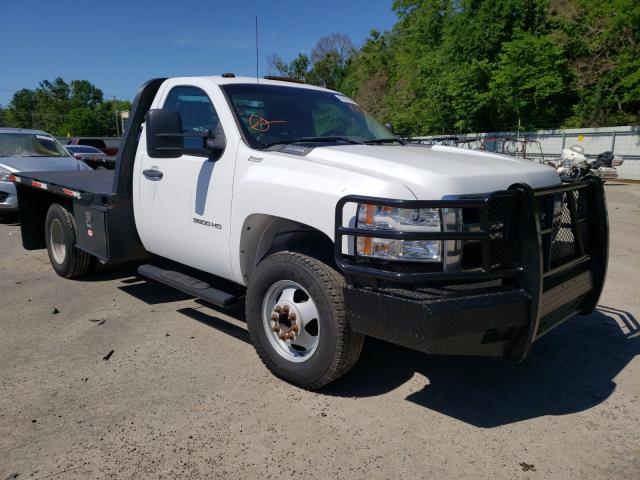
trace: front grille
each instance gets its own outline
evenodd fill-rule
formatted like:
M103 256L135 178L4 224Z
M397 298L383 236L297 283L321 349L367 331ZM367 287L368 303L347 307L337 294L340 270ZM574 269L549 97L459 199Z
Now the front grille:
M536 197L536 204L543 248L543 264L545 272L564 264L588 252L587 224L588 204L587 192L583 190L553 192ZM518 198L497 196L489 201L487 207L488 258L487 262L490 270L514 268L518 263L516 252L517 242L517 229L522 220L518 216L520 202ZM483 247L481 243L471 241L462 246L462 270L478 268L483 266ZM480 209L463 209L464 228L468 229L482 224ZM576 236L579 232L583 245L581 253ZM571 211L575 211L576 221L572 221Z
M516 262L515 253L515 239L517 224L517 216L518 200L512 196L503 198L499 196L490 200L487 207L488 265L490 270L514 268ZM462 248L461 268L465 270L483 268L483 244L478 241L468 241ZM482 225L481 211L477 208L463 209L464 228L469 231Z
M584 251L580 251L578 238L575 238L579 235L581 240L587 238L586 231L586 220L588 212L587 196L584 191L567 191L548 194L537 198L538 218L542 238L544 270L548 271L568 262L582 255Z
M0 192L0 203L2 203L6 201L9 195L8 193L4 192Z
M517 219L515 215L516 211L517 200L509 197L498 197L489 202L488 208L488 224L489 246L489 263L491 269L510 268L514 265L515 257L515 247L514 238Z

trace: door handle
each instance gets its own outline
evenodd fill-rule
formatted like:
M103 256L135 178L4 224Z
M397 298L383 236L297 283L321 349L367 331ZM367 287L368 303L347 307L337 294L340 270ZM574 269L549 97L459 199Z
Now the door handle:
M162 179L163 175L164 174L160 171L156 169L144 169L142 173L146 178L153 179L158 179L156 180Z

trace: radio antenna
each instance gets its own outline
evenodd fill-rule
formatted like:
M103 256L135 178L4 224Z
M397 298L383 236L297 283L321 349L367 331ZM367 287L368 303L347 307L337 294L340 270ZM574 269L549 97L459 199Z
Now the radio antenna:
M258 16L256 16L255 19L255 35L256 57L256 78L258 84L259 82L259 48L258 27Z
M259 70L259 49L258 26L258 15L255 18L255 36L256 58L256 100L259 101L260 95ZM257 138L258 144L259 149L262 149L262 145L261 138L262 134L258 132Z

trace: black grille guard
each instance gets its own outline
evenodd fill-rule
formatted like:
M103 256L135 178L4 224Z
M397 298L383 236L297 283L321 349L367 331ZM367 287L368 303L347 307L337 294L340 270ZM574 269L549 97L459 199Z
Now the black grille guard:
M559 322L559 316L566 318L574 314L591 312L596 306L604 284L608 259L608 222L603 183L598 177L586 177L578 181L564 182L556 186L534 189L524 184L515 184L507 190L492 192L477 198L442 200L401 200L351 195L341 198L336 205L335 262L348 278L378 280L415 287L465 282L471 283L507 278L510 286L524 290L531 299L529 306L530 329L511 353L513 358L525 358L534 339L546 332L545 321L549 324ZM476 268L466 271L429 271L429 264L417 265L410 271L396 271L386 268L394 262L381 262L342 253L344 236L351 237L354 255L356 251L356 237L372 237L411 240L474 240L481 245L481 264ZM452 231L434 232L392 231L347 227L343 226L345 204L361 203L402 208L425 208L477 210L480 228L475 231ZM496 217L496 204L506 201L512 210L511 217L506 213L501 223ZM508 260L503 262L494 260L496 244ZM496 236L495 224L500 226L502 238ZM553 211L560 201L560 216ZM575 295L569 291L573 288L578 289Z

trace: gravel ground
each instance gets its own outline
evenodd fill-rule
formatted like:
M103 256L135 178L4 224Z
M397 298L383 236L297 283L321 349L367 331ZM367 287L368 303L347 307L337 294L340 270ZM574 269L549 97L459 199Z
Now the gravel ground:
M67 281L53 274L45 251L27 252L21 249L19 227L9 222L0 225L0 480L19 473L18 478L268 478L304 476L308 478L472 478L522 479L637 478L640 467L640 308L640 185L607 184L612 240L608 280L597 312L570 320L537 343L529 360L519 365L490 359L452 358L425 355L376 341L367 341L362 359L347 377L317 393L304 392L276 379L262 366L248 340L242 310L224 314L169 289L136 278L131 267L101 273L83 281Z

